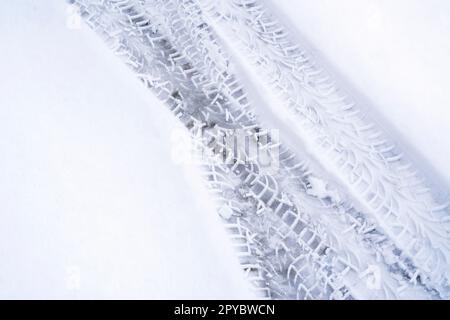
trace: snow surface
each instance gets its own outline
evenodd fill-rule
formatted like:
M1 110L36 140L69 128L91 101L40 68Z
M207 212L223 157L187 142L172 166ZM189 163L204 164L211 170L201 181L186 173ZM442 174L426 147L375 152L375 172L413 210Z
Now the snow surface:
M2 221L0 225L0 298L247 298L252 297L226 234L195 166L176 166L171 159L171 134L179 125L172 114L151 95L125 66L103 43L97 35L86 27L78 31L66 27L71 13L64 1L20 1L0 3L0 33L4 44L0 53L2 76L0 80L0 210Z
M450 178L450 163L447 158L450 151L450 89L450 2L446 0L338 0L266 0L284 17L283 22L289 26L314 49L315 56L322 60L333 74L338 76L341 83L345 81L348 90L361 102L367 104L368 108L384 118L387 128L407 151L442 188L448 189Z
M0 298L239 298L252 297L219 219L194 167L176 165L171 157L171 136L178 121L135 78L94 33L86 28L72 30L66 26L72 14L63 1L45 1L22 0L0 3L0 32L4 45L0 53L2 76L0 80L0 242ZM416 159L423 157L423 166L435 169L434 177L441 177L445 186L450 179L450 164L448 160L450 123L450 3L445 0L295 0L271 0L287 18L285 22L296 29L316 50L316 54L329 64L342 79L388 123L392 131L398 131L398 141L408 144ZM318 182L314 192L327 190Z

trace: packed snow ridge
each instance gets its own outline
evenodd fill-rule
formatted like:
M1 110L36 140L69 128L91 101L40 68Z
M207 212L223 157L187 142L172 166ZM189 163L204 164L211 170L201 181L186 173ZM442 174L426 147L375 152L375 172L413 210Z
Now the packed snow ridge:
M190 133L197 158L204 169L206 182L217 202L217 210L230 234L244 272L257 293L262 297L272 299L396 299L419 298L429 299L450 298L450 265L449 212L447 206L438 202L419 171L377 122L368 117L363 108L339 87L332 77L316 63L311 55L277 18L263 0L76 0L71 2L78 7L87 24L100 34L150 91L165 103ZM269 122L276 117L283 124L275 128ZM258 95L264 103L253 103L250 95ZM252 88L255 83L264 90L257 92ZM296 138L284 141L285 136ZM289 142L298 139L302 144Z

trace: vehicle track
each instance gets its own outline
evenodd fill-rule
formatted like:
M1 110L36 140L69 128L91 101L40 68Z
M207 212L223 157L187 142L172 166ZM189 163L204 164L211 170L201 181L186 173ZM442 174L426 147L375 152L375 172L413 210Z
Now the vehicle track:
M314 157L326 167L333 168L332 172L347 188L353 197L361 203L377 221L378 225L419 269L415 277L426 278L444 291L448 290L449 272L449 222L448 207L437 202L410 162L404 159L402 153L389 136L383 132L379 126L364 115L360 107L336 85L331 76L317 66L312 57L299 43L294 41L284 27L271 13L262 1L246 0L199 0L205 10L216 23L215 27L220 30L226 41L233 43L243 55L248 57L247 62L258 68L258 79L263 78L272 90L281 94L284 107L299 121L295 127L298 133L314 153ZM274 114L284 111L274 108Z
M247 12L250 1L221 1L233 8L226 18L218 14L217 2L184 0L173 1L151 0L74 0L88 25L101 34L110 46L131 68L145 85L164 101L190 132L200 159L205 169L206 180L217 200L218 209L234 242L242 266L252 284L262 297L279 299L442 298L448 294L445 266L429 270L424 267L419 255L413 255L392 233L391 221L381 223L362 194L356 195L342 177L333 182L321 172L322 160L308 154L292 151L279 141L269 128L256 117L258 110L249 100L223 42L231 41L224 34L234 35L241 26L249 35L259 35L252 26L230 14L244 10L240 15L258 19L265 16L259 12ZM224 142L242 133L247 137L247 143L259 150L264 156L253 157L246 146L231 146ZM445 257L442 247L434 248L435 239L422 247L432 263L441 263ZM427 239L428 234L421 229L405 229L413 238ZM276 52L278 46L274 39L266 42L267 34L257 39L266 46L275 45L270 50ZM367 283L366 278L375 267L378 274L375 284ZM240 42L243 52L248 52L252 40L247 39ZM291 79L288 69L281 69L278 58L270 61ZM294 98L297 94L289 88L282 88ZM367 167L371 175L381 174L372 167ZM364 153L357 144L352 152ZM312 142L322 141L316 136L310 135ZM391 210L396 217L404 211ZM378 197L391 198L385 192ZM317 123L312 124L303 119L304 123L312 127ZM326 186L326 192L321 192L321 185Z

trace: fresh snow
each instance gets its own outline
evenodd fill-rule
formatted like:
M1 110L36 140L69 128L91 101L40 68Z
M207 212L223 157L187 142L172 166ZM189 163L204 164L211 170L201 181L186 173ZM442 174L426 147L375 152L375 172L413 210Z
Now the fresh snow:
M360 192L344 170L338 171L330 154L322 154L313 129L302 131L301 118L283 107L277 91L264 83L265 69L260 74L241 48L226 38L231 28L226 20L214 22L214 0L199 0L223 45L232 55L233 68L210 38L196 37L195 48L186 50L195 63L176 75L188 79L189 69L198 68L212 77L235 71L244 84L265 127L280 127L282 142L299 155L293 171L259 175L255 168L206 164L208 176L215 184L219 205L206 188L200 168L178 157L181 139L188 131L135 77L87 25L80 23L71 6L55 1L42 4L29 0L0 5L0 32L6 45L0 54L4 75L0 81L0 185L2 216L0 254L0 298L253 298L220 217L241 244L239 253L247 276L256 270L256 282L273 297L429 297L437 294L425 286L434 285L441 297L447 297L445 266L440 264L449 237L432 235L448 229L434 219L418 222L442 210L427 193L419 206L395 188L395 196L389 192L396 167L370 166L373 159L357 152L356 157L366 161L369 177L378 183L370 192ZM431 193L446 201L450 169L447 159L450 112L448 89L450 40L450 5L444 0L398 0L286 1L264 0L295 36L309 44L316 60L331 70L339 85L359 102L393 142L397 142L419 172L435 185ZM196 10L176 11L176 15L191 17L170 31L157 24L151 26L152 33L175 32L170 40L181 45L184 31L200 32L194 21L202 21ZM240 98L229 104L224 114L213 112L218 121L240 123L232 107L242 107ZM419 284L395 272L395 263L422 278ZM391 199L389 218L379 219L381 199ZM277 53L278 48L262 41L263 46L251 54ZM404 264L406 256L398 256L397 245L419 265L419 269ZM268 63L289 80L289 71L281 62ZM191 107L187 92L174 91L187 109ZM334 287L318 292L313 286L323 280ZM195 50L205 45L204 60L195 60ZM285 268L296 277L287 285L283 280ZM364 135L342 141L366 143ZM183 80L173 77L173 85L185 89ZM141 77L156 75L154 69L144 69ZM337 260L352 271L339 272ZM126 37L130 26L123 26L119 36ZM332 274L321 273L328 266L336 267ZM301 263L303 255L320 258ZM284 171L294 160L280 163ZM222 90L237 90L227 82ZM408 208L423 210L410 216ZM421 264L436 263L431 270ZM274 267L275 275L263 273ZM268 280L261 285L261 272ZM162 10L170 2L160 1ZM135 15L134 9L123 14ZM306 275L311 281L300 280Z
M321 59L340 81L345 83L347 89L368 107L385 125L402 145L435 181L441 189L448 190L450 185L450 162L448 158L450 146L450 96L448 86L450 79L450 2L446 0L338 0L298 0L294 3L290 0L265 0L284 18L284 22L310 45L317 58Z

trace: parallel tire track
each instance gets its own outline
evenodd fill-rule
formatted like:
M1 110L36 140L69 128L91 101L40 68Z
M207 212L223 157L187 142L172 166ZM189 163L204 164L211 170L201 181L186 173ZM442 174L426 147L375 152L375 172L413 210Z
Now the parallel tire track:
M240 262L251 283L262 297L282 299L438 298L446 295L446 247L448 243L444 227L434 228L436 223L428 218L424 227L413 228L416 218L403 214L406 206L426 215L434 204L430 194L417 203L398 193L398 186L393 181L402 178L386 164L401 162L395 155L388 158L367 135L349 136L352 147L332 156L341 157L354 166L349 176L355 176L357 168L364 168L355 180L372 182L364 192L355 193L350 183L336 189L343 177L328 182L317 165L310 165L318 158L288 150L255 115L258 111L246 95L245 85L240 81L223 41L231 41L223 35L234 36L242 29L245 35L239 38L241 51L251 56L269 60L268 64L280 71L280 76L272 78L275 89L286 93L288 102L300 99L294 88L304 90L297 78L305 72L316 82L314 67L299 65L299 72L281 66L292 66L292 61L298 65L299 57L291 43L284 41L284 31L259 5L251 1L224 1L219 2L184 0L75 0L85 21L104 38L116 54L122 57L143 83L169 107L189 131L205 169L206 180L218 204L218 209L235 244ZM297 114L307 130L307 138L321 146L325 145L325 138L343 130L355 134L347 125L348 109L336 106L342 100L332 96L334 115L308 107L311 113L328 121L312 121L302 113ZM226 138L235 138L236 132L243 132L250 138L248 142L263 151L270 164L260 158L253 158L248 149L241 146L236 150L225 143ZM380 221L373 203L382 207L390 202L389 212L396 220ZM376 287L368 286L365 277L374 266L379 273ZM330 103L319 98L325 88L317 84L305 91L310 95L313 89L318 102ZM406 237L416 246L419 238L421 253L414 252L401 241ZM327 194L319 194L316 189L322 183L327 184ZM441 233L441 240L428 233L428 227ZM216 161L223 154L229 155L228 161ZM397 224L407 222L399 234ZM289 80L289 85L281 87L284 77ZM219 4L228 7L227 11L219 10ZM318 127L321 131L320 139L315 133ZM392 195L385 190L397 189ZM367 194L376 191L375 195L367 198ZM366 125L362 118L358 125ZM382 164L377 158L384 156ZM444 209L436 208L438 214Z

